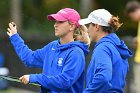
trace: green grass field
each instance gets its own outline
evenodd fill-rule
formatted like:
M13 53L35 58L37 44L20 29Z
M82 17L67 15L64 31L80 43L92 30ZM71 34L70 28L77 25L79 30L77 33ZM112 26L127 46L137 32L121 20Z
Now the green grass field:
M26 90L15 88L11 88L13 87L9 88L5 90L0 90L0 93L38 93L36 92L31 91L27 90Z

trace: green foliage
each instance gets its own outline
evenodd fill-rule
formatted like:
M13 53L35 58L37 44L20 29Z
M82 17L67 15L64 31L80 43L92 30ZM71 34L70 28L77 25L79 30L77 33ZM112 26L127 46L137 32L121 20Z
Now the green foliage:
M10 20L10 9L9 11L10 7L9 4L9 0L0 0L0 30L2 30L6 28L7 28L7 24Z
M78 2L79 1L73 0L64 0L66 1L62 0L24 0L23 3L23 16L24 26L23 26L26 31L30 31L31 33L35 33L37 31L41 32L42 30L43 32L47 30L48 34L49 33L53 31L53 25L55 23L47 20L47 15L54 13L55 13L61 9L67 7L69 7L77 9L79 7Z
M54 28L53 26L54 22L48 21L46 17L49 14L55 13L61 9L64 8L68 7L73 8L77 10L79 10L80 4L80 0L22 0L21 4L22 10L23 26L22 26L24 31L32 34L36 33L40 33L44 34L44 33L48 34L53 32ZM108 1L102 0L97 0L93 1L91 0L92 6L93 9L102 8L104 8L108 10L113 14L120 17L121 21L122 22L124 23L122 27L121 26L121 30L125 30L123 31L119 31L118 34L123 35L131 35L135 36L137 31L137 23L132 22L124 15L124 11L125 5L129 0L106 0ZM10 1L12 0L1 0L0 3L0 30L6 30L8 26L8 24L11 20L10 19Z
M78 9L79 5L79 4L78 0L44 0L44 6L49 13L50 11L50 13L55 11L56 12L59 10L63 8L70 7L71 8Z

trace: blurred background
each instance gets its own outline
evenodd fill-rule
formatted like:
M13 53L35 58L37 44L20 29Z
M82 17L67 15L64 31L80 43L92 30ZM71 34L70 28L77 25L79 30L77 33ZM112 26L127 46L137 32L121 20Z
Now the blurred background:
M0 67L3 68L1 67L7 68L8 71L6 72L5 73L11 76L19 77L25 74L37 73L41 73L41 69L27 68L23 65L18 57L15 52L11 44L8 36L6 33L8 25L8 23L12 21L16 23L18 28L18 32L23 39L24 39L26 44L33 50L40 48L41 48L45 45L53 40L57 39L54 35L54 28L53 26L54 22L49 21L45 18L48 14L55 13L59 10L63 8L68 7L76 9L80 14L82 18L87 17L89 13L95 9L102 8L104 8L108 10L117 17L118 15L122 23L123 21L123 26L121 27L117 33L120 38L123 39L131 50L135 51L132 46L132 38L136 36L137 34L137 23L132 21L125 15L124 11L126 3L131 0L0 0L0 63L1 63ZM24 92L20 92L22 93L37 93L39 89L39 88L34 86L28 85L24 85L19 83L2 81L0 85L1 90L0 88L0 93L19 93L20 90ZM126 79L127 83L125 89L126 93L135 93L134 90L135 85L133 83L134 78L133 71L133 58L129 60L130 68L129 72ZM93 48L93 42L90 48L91 52L87 57L87 65L88 65ZM3 83L6 83L8 87L1 87ZM18 91L14 91L18 89L19 90L19 91Z

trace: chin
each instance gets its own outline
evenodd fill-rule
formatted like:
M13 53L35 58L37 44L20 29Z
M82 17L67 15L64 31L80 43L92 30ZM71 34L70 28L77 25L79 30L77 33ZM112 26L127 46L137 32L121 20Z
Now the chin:
M59 34L55 34L56 37L60 37L60 35Z
M54 36L58 37L60 36L56 35Z

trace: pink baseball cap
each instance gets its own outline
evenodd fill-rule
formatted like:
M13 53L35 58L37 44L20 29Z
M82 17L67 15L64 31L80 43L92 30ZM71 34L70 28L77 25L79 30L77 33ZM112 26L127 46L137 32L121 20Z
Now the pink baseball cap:
M77 22L80 20L80 16L78 12L76 10L69 8L65 8L63 9L62 9L55 14L51 14L47 16L48 20L62 21L69 21L76 25L78 27L81 25Z

